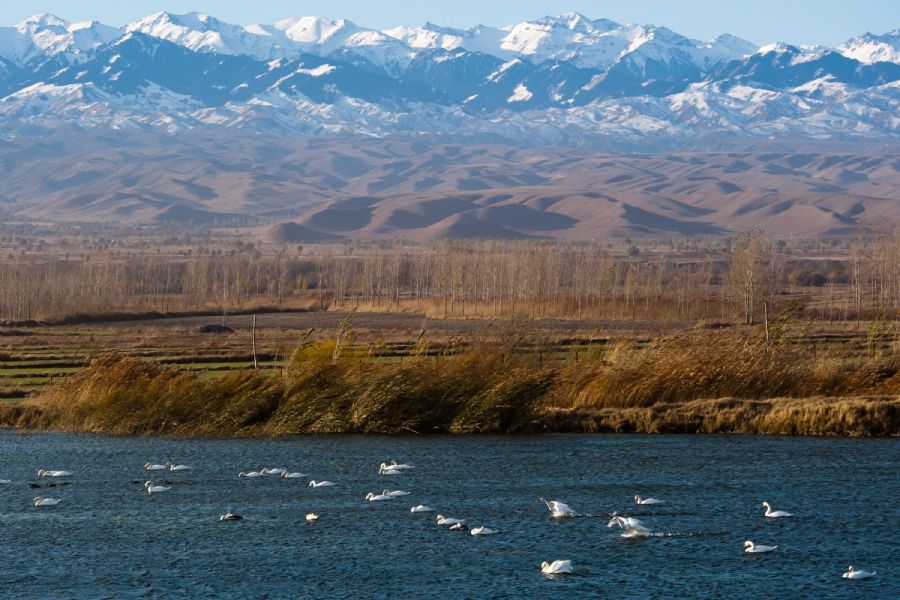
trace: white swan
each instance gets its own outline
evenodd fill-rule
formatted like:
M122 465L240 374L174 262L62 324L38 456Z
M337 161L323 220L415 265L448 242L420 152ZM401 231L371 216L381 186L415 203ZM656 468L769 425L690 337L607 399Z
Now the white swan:
M498 533L498 531L490 529L484 526L471 529L470 534L474 536L479 535L490 535Z
M35 507L54 506L59 504L62 500L46 497L47 498L39 496L34 498L33 503Z
M457 523L449 527L449 530L458 531L467 530L468 528L467 524L463 521L458 523Z
M776 546L761 545L754 544L754 542L748 540L744 542L744 553L766 553L774 551L778 547Z
M366 495L365 499L370 502L381 501L390 501L394 500L394 497L384 494L376 495L370 492Z
M314 513L310 513L305 516L306 521L310 522L314 522L319 520L319 515L318 515Z
M577 516L577 514L571 507L564 503L557 501L547 501L541 498L551 512L553 518L564 518Z
M240 478L253 478L264 477L265 473L261 470L259 471L240 472L238 476Z
M12 483L12 481L7 479L0 479L0 484L8 484Z
M387 466L388 469L397 470L407 470L416 468L412 465L408 464L398 464L396 460L392 460Z
M148 495L159 493L163 493L168 491L172 488L170 487L158 485L154 485L152 481L147 481L143 486L147 489Z
M228 512L220 516L219 521L236 521L243 520L243 516L234 513Z
M614 516L608 523L608 528L617 525L626 532L623 536L630 537L650 536L652 534L641 521L635 518L616 516Z
M388 490L383 490L381 495L385 495L393 497L398 497L407 496L411 494L411 492L400 490L396 490L392 491Z
M280 476L287 472L287 469L283 468L270 468L268 469L264 468L260 471L266 475L276 475Z
M308 476L308 474L297 472L288 472L286 471L280 475L282 479L293 479L304 478Z
M565 574L569 574L573 573L573 568L571 560L556 560L551 563L544 561L541 565L541 572L546 575Z
M874 576L877 572L869 572L862 570L856 570L853 566L849 566L847 571L843 573L842 577L848 579L866 579Z
M168 466L161 464L153 464L148 462L144 464L144 469L148 471L160 471L167 470Z
M71 471L57 470L40 470L36 473L38 477L67 477L72 476L73 473Z
M762 506L766 508L765 517L770 518L781 518L790 517L794 516L793 513L782 511L772 511L771 507L768 502L763 502Z
M434 512L434 509L425 505L420 504L420 505L415 506L410 509L412 513Z
M329 487L337 485L336 483L329 481L322 481L318 482L314 480L309 482L309 486L314 488L323 487Z
M192 467L185 465L180 464L166 463L170 471L185 471L192 470Z
M446 517L442 515L437 515L436 518L438 525L447 526L451 526L459 524L464 524L466 521L458 519Z
M383 475L398 475L403 474L404 470L394 468L389 465L385 463L380 464L378 474Z
M663 500L659 500L654 498L643 498L637 494L634 498L636 505L652 505L663 504L664 502Z

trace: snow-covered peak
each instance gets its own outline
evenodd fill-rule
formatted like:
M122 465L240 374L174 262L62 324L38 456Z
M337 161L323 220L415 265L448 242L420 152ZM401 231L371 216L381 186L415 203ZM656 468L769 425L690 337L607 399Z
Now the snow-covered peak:
M20 31L46 29L55 28L65 30L69 27L70 23L50 13L42 13L31 16L16 26Z
M703 50L705 50L708 65L740 59L753 54L758 50L758 46L748 41L730 34L722 34L709 41L702 45Z
M800 53L800 49L798 47L782 42L775 42L758 47L756 54L762 55L766 55L774 53L777 54L795 54Z
M345 39L362 29L346 19L332 20L314 16L306 16L304 17L293 17L282 20L274 24L274 29L281 31L286 38L302 46L308 47L321 46L334 41Z
M900 63L900 28L881 35L868 33L850 40L837 48L844 56L857 60L865 64L869 64L877 62L887 62Z
M95 21L72 24L51 14L40 14L29 18L12 28L0 28L0 57L20 66L42 56L53 55L65 55L69 60L78 61L88 52L119 37L122 33L120 29L104 25Z
M193 12L181 15L164 12L159 12L129 24L126 28L126 32L139 32L149 36L159 38L197 52L211 52L228 55L247 55L262 59L271 58L275 41L269 36L248 32L244 27L225 23L205 14Z

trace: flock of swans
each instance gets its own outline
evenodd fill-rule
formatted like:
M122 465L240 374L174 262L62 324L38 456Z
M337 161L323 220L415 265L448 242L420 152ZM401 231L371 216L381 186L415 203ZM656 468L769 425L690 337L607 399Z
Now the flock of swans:
M614 512L606 527L618 526L623 532L622 537L634 538L641 537L647 537L655 535L641 520L633 517L625 517L618 515ZM543 499L553 518L561 519L582 516L566 504L555 500L548 501ZM554 574L574 573L571 560L559 560L551 563L543 562L541 571L546 574ZM751 554L769 553L775 551L778 546L757 544L747 539L744 543L744 552ZM788 518L793 517L793 513L780 510L773 510L768 502L764 501L761 506L765 509L764 517L768 519ZM877 573L856 569L850 565L842 576L847 579L868 579ZM642 506L663 504L665 501L652 498L646 498L636 495L634 499L636 505Z
M622 537L633 538L656 536L641 520L634 517L621 516L614 512L607 524L607 528L618 527L623 531ZM485 526L469 527L465 519L460 519L437 514L436 519L437 524L456 531L469 531L472 536L492 535L500 532ZM283 479L302 479L309 476L305 473L291 472L284 468L262 468L256 471L241 471L237 478L256 478L276 476ZM542 499L554 519L564 519L583 516L562 501ZM541 563L541 573L552 576L575 573L572 560L556 560ZM370 492L363 498L369 502L385 502L411 495L409 491L384 489L381 493ZM414 469L414 465L392 462L379 464L378 474L388 476L402 475ZM190 471L192 466L170 463L161 464L145 463L144 470L150 472L177 472ZM759 544L747 539L744 543L744 553L757 554L774 552L779 546ZM765 508L764 518L769 519L792 518L795 514L781 510L773 510L769 502L763 502L761 507ZM856 569L850 565L841 577L854 580L872 578L877 573ZM74 476L72 471L40 469L36 476L43 478L68 478ZM170 492L174 486L157 484L149 480L143 483L148 495ZM33 499L34 507L51 507L61 503L61 499L39 496ZM637 506L662 505L665 501L653 498L646 498L636 495L633 500ZM337 482L309 480L308 487L323 488L337 486ZM219 521L240 521L245 518L237 513L227 512L219 517ZM433 508L419 503L410 509L411 513L435 512ZM307 522L314 523L321 519L317 513L308 513L305 518ZM0 479L0 484L11 484L12 480Z

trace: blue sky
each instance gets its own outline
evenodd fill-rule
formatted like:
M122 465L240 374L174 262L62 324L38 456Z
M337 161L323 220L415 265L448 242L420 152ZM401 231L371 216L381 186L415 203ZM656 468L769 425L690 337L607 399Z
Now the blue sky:
M524 0L421 0L415 1L359 0L128 0L113 2L107 0L4 0L0 5L0 24L12 25L33 14L49 12L72 21L98 20L111 25L120 25L161 10L179 13L195 11L211 14L225 21L239 24L270 23L286 16L313 15L344 17L364 26L383 28L404 24L417 25L430 21L447 26L466 27L478 24L501 25L568 11L580 12L592 18L606 17L621 22L664 25L694 38L709 39L722 32L735 34L760 44L778 41L802 44L820 43L834 45L865 31L881 33L900 27L900 0Z

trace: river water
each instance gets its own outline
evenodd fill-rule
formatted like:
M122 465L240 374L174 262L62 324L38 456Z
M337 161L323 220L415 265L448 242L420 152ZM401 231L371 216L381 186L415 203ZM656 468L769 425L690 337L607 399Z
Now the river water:
M792 597L900 598L900 441L714 436L547 435L532 437L391 437L331 436L268 440L192 440L45 434L22 435L0 431L0 478L13 480L0 486L0 597L7 598L307 598L582 598L759 597L786 594ZM238 479L238 472L281 466L338 483L337 487L312 489L304 480ZM172 482L169 493L147 496L142 485L149 476L141 467L147 461L185 463L194 469L153 478ZM437 526L434 513L412 514L409 507L423 503L446 515L500 531L494 536L476 537ZM607 526L610 512L639 517L657 536L628 540ZM48 484L34 475L39 468L74 471L67 485L32 490L27 483ZM540 498L564 501L585 516L559 521L552 520ZM570 558L577 573L550 579L540 574L540 562ZM389 459L415 464L415 469L398 476L378 476L378 464ZM366 503L363 496L387 488L413 492L392 502ZM779 547L773 554L747 555L741 551L744 539ZM867 581L847 581L840 576L849 565L879 573ZM766 521L761 503L765 500L796 517ZM35 508L31 499L39 494L62 500L57 507ZM634 494L666 500L656 507L635 506ZM218 522L225 511L241 513L243 522ZM310 511L321 515L315 524L304 520Z

